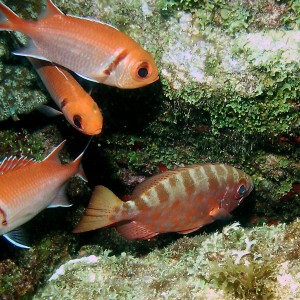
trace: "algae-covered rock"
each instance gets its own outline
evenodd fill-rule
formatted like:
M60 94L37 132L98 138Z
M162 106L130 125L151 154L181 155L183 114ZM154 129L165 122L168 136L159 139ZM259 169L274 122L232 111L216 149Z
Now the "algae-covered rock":
M13 37L9 33L1 32L0 39L0 121L1 121L11 118L18 120L20 114L28 113L35 109L42 104L46 103L48 99L45 92L41 91L41 87L37 84L38 80L38 76L26 58L22 57L18 57L11 54L12 51L19 47L14 41ZM32 11L41 8L41 4L26 3L27 10L19 13L25 18L29 18L36 17L36 13ZM12 9L19 12L20 7L17 3L11 7ZM22 38L24 44L26 40ZM11 5L11 2L6 4Z
M99 256L92 255L71 260L59 267L40 291L35 295L34 299L56 299L60 298L69 299L119 299L251 299L295 299L300 297L300 286L299 281L300 271L297 261L299 257L291 257L289 253L299 250L299 244L295 245L295 241L290 238L293 233L299 226L299 220L289 226L283 225L269 227L265 225L250 229L245 229L234 223L223 228L221 232L200 235L192 237L183 237L161 249L157 249L143 256L139 256L124 252L119 255L114 255L108 250L103 250ZM93 253L93 248L89 247L84 253Z

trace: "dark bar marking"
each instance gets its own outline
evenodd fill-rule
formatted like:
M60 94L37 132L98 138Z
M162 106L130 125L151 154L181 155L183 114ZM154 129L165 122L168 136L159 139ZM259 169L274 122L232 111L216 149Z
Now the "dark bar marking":
M128 54L128 52L127 50L123 50L113 61L108 67L108 68L103 71L104 74L108 76L115 70L120 62L125 59Z

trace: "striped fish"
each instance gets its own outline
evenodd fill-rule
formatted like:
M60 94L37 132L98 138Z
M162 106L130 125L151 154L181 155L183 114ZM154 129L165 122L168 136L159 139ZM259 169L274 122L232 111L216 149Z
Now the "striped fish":
M219 219L231 217L230 212L236 208L241 202L253 190L253 183L251 177L242 171L231 166L223 164L206 164L188 166L156 175L146 180L136 187L133 192L131 201L123 202L109 190L103 186L96 186L87 209L84 215L74 231L77 233L114 225L119 233L127 239L147 239L164 232L175 232L186 234L194 231L207 224Z

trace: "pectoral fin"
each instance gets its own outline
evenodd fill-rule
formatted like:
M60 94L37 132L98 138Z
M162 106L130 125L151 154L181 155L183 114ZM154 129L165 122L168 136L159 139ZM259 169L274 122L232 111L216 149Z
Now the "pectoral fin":
M232 218L232 216L225 208L221 208L217 207L218 208L215 208L211 211L209 215L216 220L218 219L221 220L228 220Z
M54 117L59 116L64 114L60 111L56 109L46 105L42 105L38 107L37 110L48 117Z

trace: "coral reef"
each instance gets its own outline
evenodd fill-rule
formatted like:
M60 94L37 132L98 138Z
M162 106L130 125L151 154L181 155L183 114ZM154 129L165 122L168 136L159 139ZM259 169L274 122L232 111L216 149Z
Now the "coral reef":
M178 299L193 297L200 299L242 299L259 299L259 295L276 299L299 299L299 242L297 238L298 221L286 226L300 215L299 114L299 39L300 1L244 1L140 0L118 1L113 0L95 1L76 0L72 1L56 0L55 4L64 12L82 17L89 16L111 24L130 35L154 56L160 71L160 81L142 89L126 91L81 81L85 87L92 87L92 96L103 110L104 120L103 134L93 140L85 155L83 165L89 181L89 187L73 178L67 191L75 207L65 210L47 210L29 223L28 230L32 236L32 250L25 252L15 249L1 239L0 268L0 294L7 299L31 296L57 266L72 258L94 255L90 264L84 260L64 266L65 273L47 283L36 295L36 299L45 299L61 293L67 297L74 294L93 298L100 294L119 299L149 295L149 299L165 298ZM70 233L88 202L91 188L97 184L106 185L120 196L130 194L135 185L146 177L165 169L190 164L208 162L222 162L231 164L252 175L255 183L255 190L234 215L243 225L258 225L252 229L235 225L224 228L221 234L217 232L206 235L200 231L190 236L177 239L177 235L166 235L149 242L127 242L108 229L75 236ZM35 72L25 58L13 56L10 52L16 47L8 33L1 32L0 43L0 108L0 146L1 156L22 155L42 159L48 150L65 138L69 141L62 161L75 157L84 147L86 140L62 119L45 119L32 110L49 99ZM42 6L39 1L27 0L23 1L6 2L12 9L25 18L36 18ZM67 293L62 290L65 286L70 288ZM270 227L261 223L280 225ZM212 225L207 230L219 228Z
M105 250L105 246L98 246L98 255L93 255L96 251L93 245L80 249L85 256L69 261L58 268L50 278L43 288L39 290L34 299L62 298L67 299L107 298L112 299L241 299L295 299L300 297L299 277L300 271L298 264L299 254L295 256L290 254L299 251L299 244L291 237L295 231L299 229L299 220L289 225L270 226L264 225L249 229L244 229L236 222L223 228L222 232L217 232L189 237L182 237L161 249L156 249L141 257L131 251L116 255L110 250Z
M48 98L41 90L42 85L38 86L38 76L28 62L26 58L14 56L10 52L19 47L18 46L7 32L1 32L0 43L0 52L1 56L0 65L0 86L1 84L0 93L0 106L1 110L0 115L0 121L2 121L12 117L15 121L19 120L20 114L28 113L35 109L42 104L46 103ZM22 5L22 12L19 11L22 4L10 6L14 10L20 12L20 16L27 18L32 18L37 16L37 11L41 8L41 4L35 4L25 1L24 5ZM24 37L22 37L23 42L25 43Z

